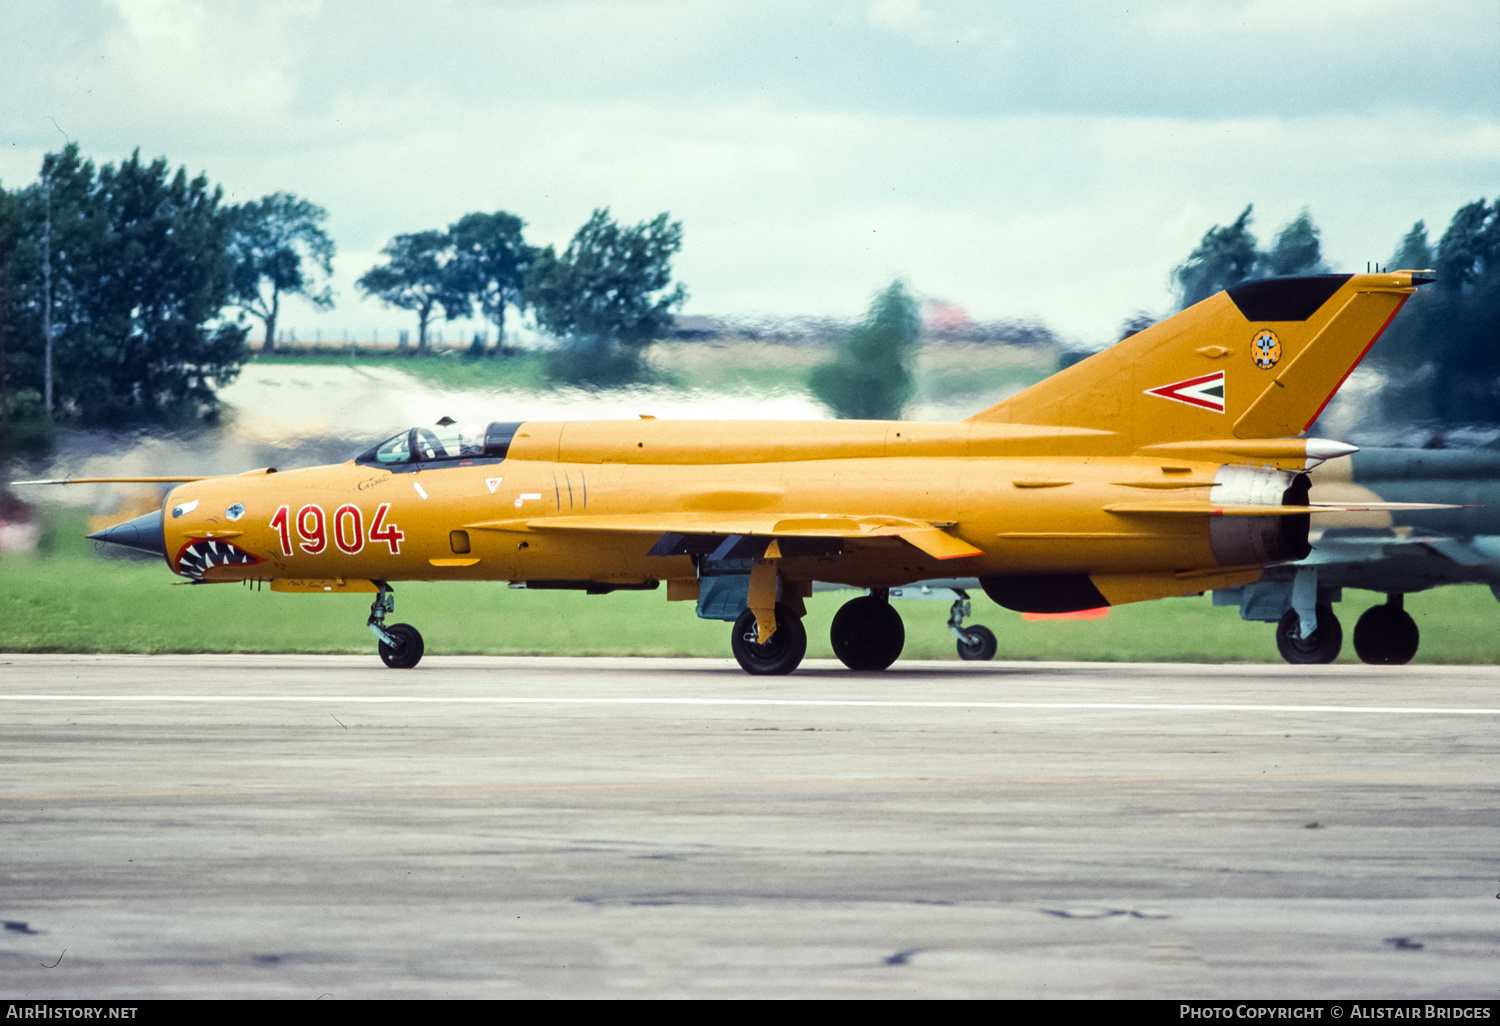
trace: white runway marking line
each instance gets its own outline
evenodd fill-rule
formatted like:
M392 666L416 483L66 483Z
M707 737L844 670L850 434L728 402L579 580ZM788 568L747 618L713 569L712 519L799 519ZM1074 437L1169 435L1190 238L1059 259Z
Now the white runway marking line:
M473 794L640 790L919 787L1054 785L1083 785L1157 783L1377 781L1388 780L1409 784L1421 779L1439 782L1456 779L1467 782L1468 777L1437 773L1259 774L1008 777L814 778L810 779L718 780L599 781L520 784L367 785L351 787L243 787L228 789L200 788L146 791L86 791L15 794L0 793L0 801L84 801L165 798L203 798L340 795L398 795Z
M491 697L276 695L258 696L232 695L62 695L23 694L0 696L0 701L23 702L294 703L528 705L629 705L874 708L982 709L1001 710L1231 712L1354 713L1400 715L1500 716L1500 708L1380 707L1317 705L1277 705L1168 703L987 702L812 699L553 697Z

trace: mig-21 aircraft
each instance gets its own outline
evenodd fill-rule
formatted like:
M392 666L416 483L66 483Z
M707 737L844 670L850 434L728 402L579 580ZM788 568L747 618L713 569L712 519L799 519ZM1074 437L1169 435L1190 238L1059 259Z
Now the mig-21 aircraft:
M1266 567L1306 557L1310 514L1324 509L1389 510L1391 503L1309 503L1307 469L1355 447L1301 436L1410 295L1433 278L1424 271L1266 279L1234 286L959 423L722 421L512 422L410 428L339 465L174 481L162 509L89 537L163 555L172 572L196 582L267 581L273 591L375 593L368 624L388 667L413 668L425 649L417 628L385 621L394 608L392 582L411 580L504 580L528 589L577 589L593 594L666 585L666 599L696 602L698 616L732 621L731 647L740 665L751 674L788 674L805 655L804 601L818 581L870 590L840 607L831 624L832 649L853 670L884 670L900 655L905 634L888 589L928 578L976 578L991 599L1014 610L1045 612L1078 610L1254 584Z

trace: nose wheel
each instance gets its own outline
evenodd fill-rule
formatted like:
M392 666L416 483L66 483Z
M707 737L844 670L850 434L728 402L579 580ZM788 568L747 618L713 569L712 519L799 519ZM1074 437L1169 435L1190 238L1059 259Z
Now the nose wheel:
M997 638L991 630L981 625L963 626L964 619L971 614L970 600L965 592L961 592L950 608L948 627L957 640L957 652L962 661L985 661L994 659L998 648Z
M396 624L385 628L389 641L383 640L379 642L378 648L381 659L389 668L404 669L415 667L424 653L424 641L419 632L409 624Z
M380 657L387 667L395 669L407 669L415 667L421 659L425 650L423 638L415 627L403 623L385 625L385 615L394 611L394 592L385 581L377 581L378 594L372 605L367 625L378 640L378 649Z
M957 642L957 650L961 660L970 661L985 661L994 659L998 649L998 641L993 632L982 625L975 625L966 629Z

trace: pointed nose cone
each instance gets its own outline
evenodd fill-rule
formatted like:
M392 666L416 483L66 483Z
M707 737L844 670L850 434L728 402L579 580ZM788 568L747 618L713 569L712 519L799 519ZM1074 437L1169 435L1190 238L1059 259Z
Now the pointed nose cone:
M162 511L155 511L87 536L91 540L101 541L128 547L159 555L165 559L167 555L163 516Z

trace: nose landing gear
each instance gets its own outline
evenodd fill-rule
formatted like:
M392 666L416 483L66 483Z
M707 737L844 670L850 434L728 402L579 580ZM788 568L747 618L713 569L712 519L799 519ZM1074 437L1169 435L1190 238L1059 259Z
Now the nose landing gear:
M963 620L971 614L970 600L964 592L959 592L960 597L954 601L950 609L948 628L957 640L957 652L962 661L985 661L994 659L998 648L997 638L991 630L981 625L974 625L966 629L963 625Z
M385 625L385 614L394 612L394 593L388 583L382 580L374 582L379 590L373 604L367 624L379 642L378 649L380 657L386 666L395 669L408 669L416 666L424 654L424 641L416 628L408 624Z

